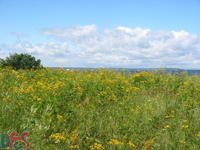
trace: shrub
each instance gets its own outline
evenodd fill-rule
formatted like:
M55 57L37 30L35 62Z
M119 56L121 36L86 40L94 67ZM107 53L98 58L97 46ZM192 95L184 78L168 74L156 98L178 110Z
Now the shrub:
M13 54L12 54L4 60L5 59L0 59L0 67L11 67L16 70L21 69L37 69L42 68L41 61L42 60L38 59L36 61L35 57L32 56L28 54L22 54L24 53L20 54L15 53Z

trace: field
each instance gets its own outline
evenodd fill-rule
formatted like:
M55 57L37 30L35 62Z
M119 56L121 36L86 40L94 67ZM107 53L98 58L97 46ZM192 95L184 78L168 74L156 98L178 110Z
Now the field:
M0 70L0 132L5 133L16 131L20 134L25 131L29 131L30 135L27 139L31 144L31 150L116 150L200 150L200 76L188 76L183 73L176 75L167 74L162 71L146 72L142 72L135 74L130 74L126 72L116 72L104 69L88 71L66 71L63 69L45 69L29 71L20 70L16 71L8 68Z

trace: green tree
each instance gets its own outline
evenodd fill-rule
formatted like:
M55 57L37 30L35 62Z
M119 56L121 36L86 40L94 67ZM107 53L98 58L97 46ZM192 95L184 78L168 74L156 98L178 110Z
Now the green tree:
M0 67L12 67L12 68L17 70L20 69L37 69L42 68L41 61L42 60L38 59L36 61L36 58L28 54L23 54L25 53L20 54L15 53L13 54L12 54L8 57L4 58L6 59L0 59Z

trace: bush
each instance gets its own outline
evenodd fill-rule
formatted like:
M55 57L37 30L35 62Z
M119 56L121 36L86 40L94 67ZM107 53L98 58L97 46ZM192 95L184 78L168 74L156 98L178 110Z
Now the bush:
M35 57L32 56L28 54L22 54L24 53L20 54L15 53L13 54L12 54L4 60L5 59L0 59L0 67L11 67L16 70L21 69L37 69L42 68L41 61L42 60L38 59L36 61Z

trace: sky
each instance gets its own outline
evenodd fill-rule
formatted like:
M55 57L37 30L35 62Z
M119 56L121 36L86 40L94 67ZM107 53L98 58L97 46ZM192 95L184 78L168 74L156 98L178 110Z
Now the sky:
M4 58L13 53L27 53L32 55L41 60L44 66L53 67L116 67L125 68L161 68L165 67L169 68L200 69L200 0L0 0L0 58Z

